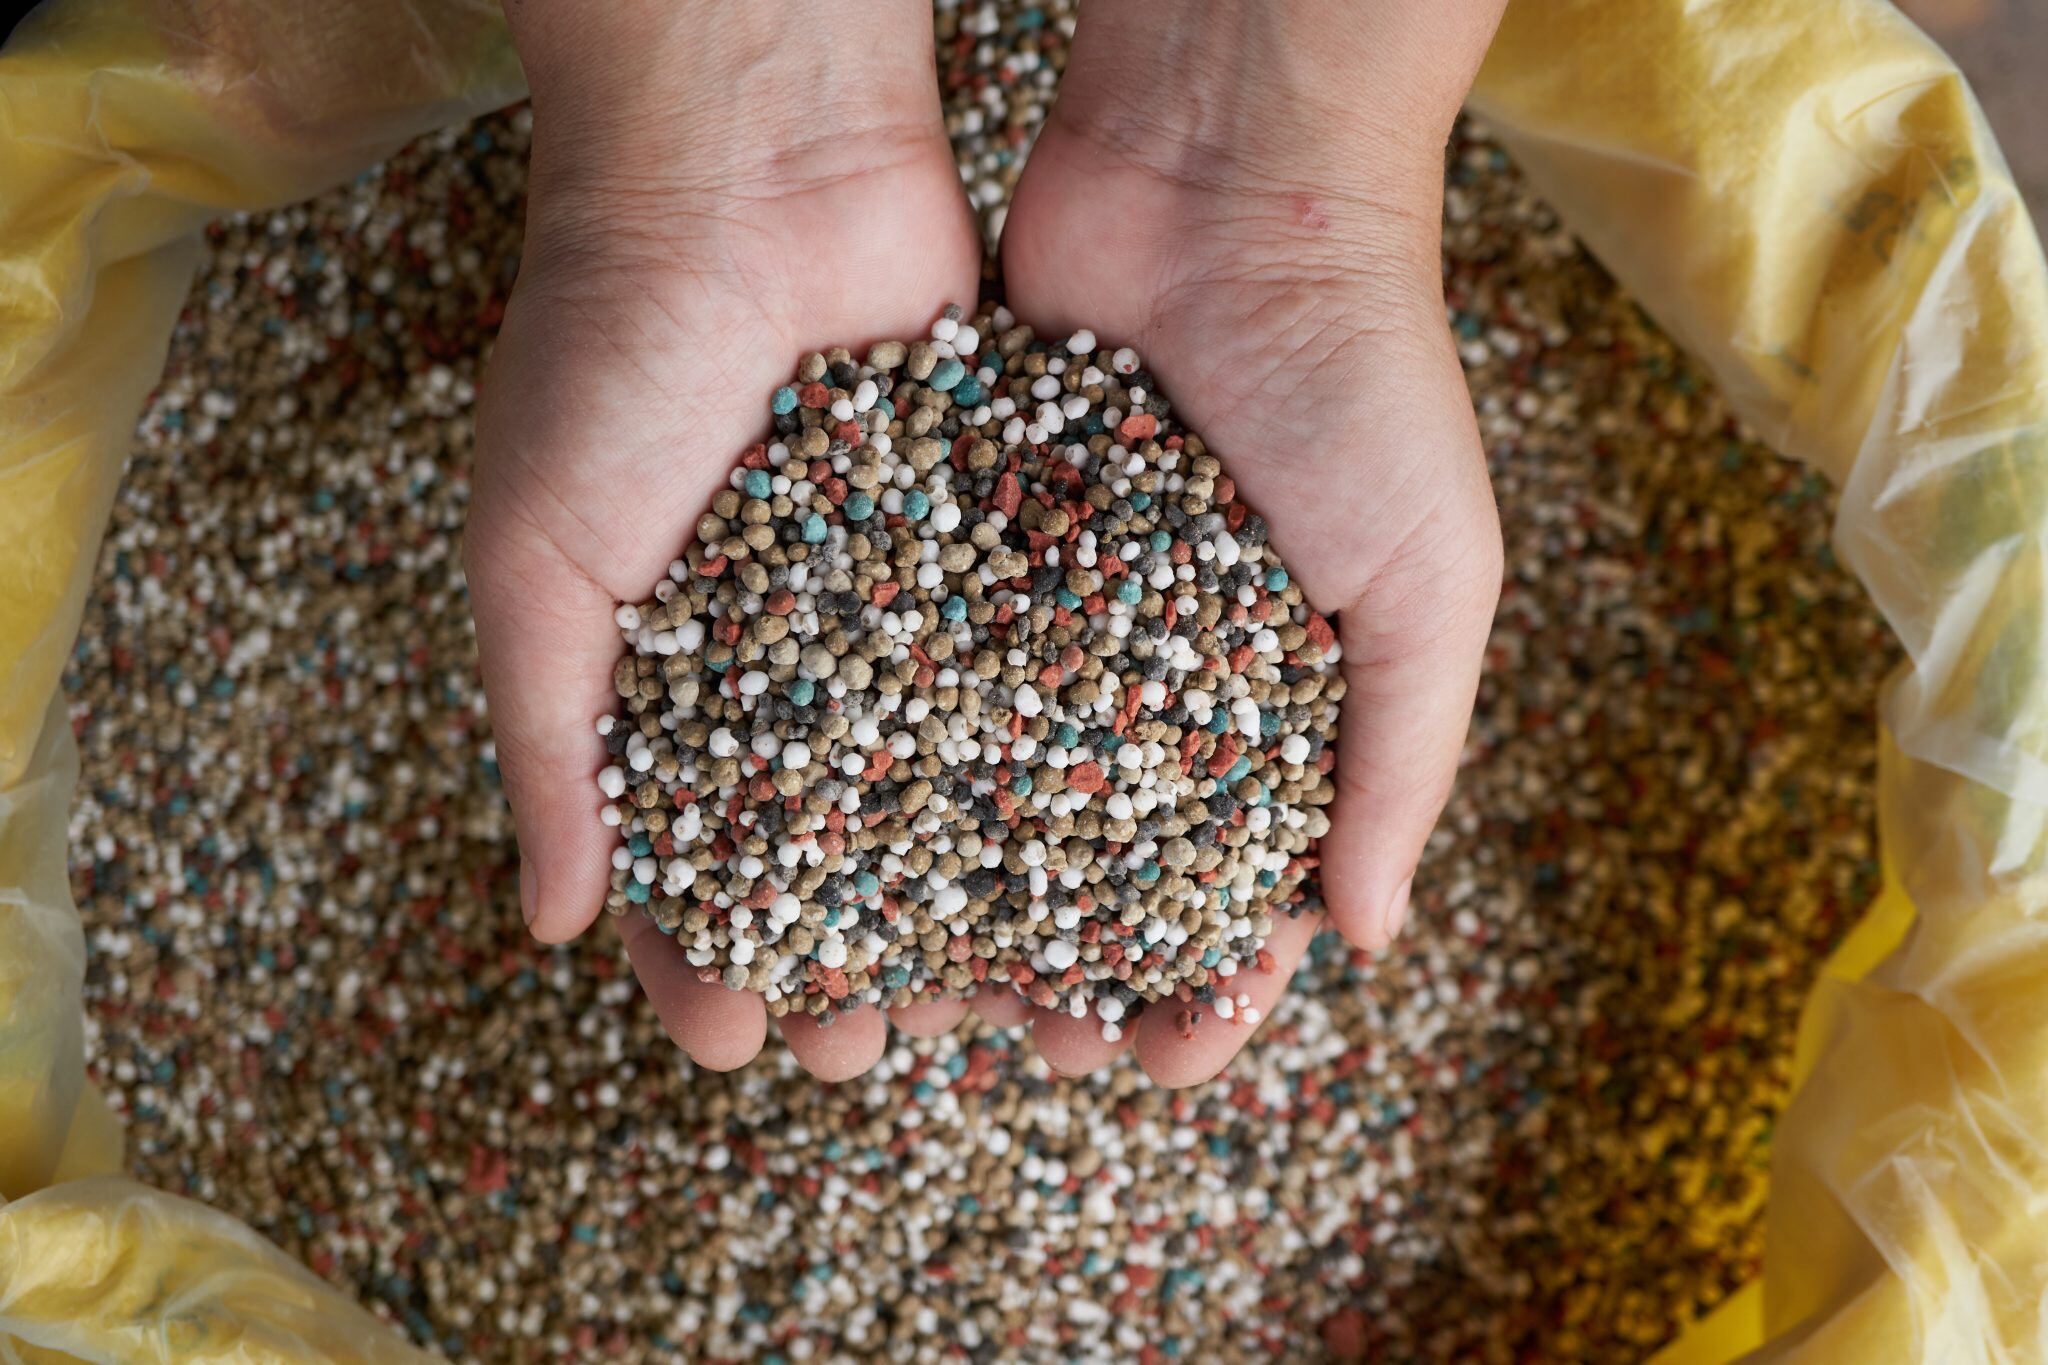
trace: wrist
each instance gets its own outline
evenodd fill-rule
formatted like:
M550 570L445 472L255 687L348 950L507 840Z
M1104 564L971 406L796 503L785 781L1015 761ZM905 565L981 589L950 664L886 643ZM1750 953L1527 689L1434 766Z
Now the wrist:
M1083 15L1055 114L1149 168L1247 182L1322 183L1383 199L1426 196L1432 204L1441 191L1442 148L1496 25L1505 0L1303 0L1275 7L1242 0L1106 0Z
M642 197L665 188L716 187L739 190L777 175L788 179L793 149L857 148L880 137L938 124L929 0L863 0L856 4L787 0L769 6L725 0L625 0L595 5L569 0L507 0L508 22L531 88L535 121L534 178L554 190L574 185Z

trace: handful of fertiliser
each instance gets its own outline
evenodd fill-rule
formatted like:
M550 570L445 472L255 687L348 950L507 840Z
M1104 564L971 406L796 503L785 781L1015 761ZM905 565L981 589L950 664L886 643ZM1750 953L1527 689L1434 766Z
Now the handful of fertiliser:
M997 307L969 320L953 306L921 341L810 355L772 396L773 440L748 450L650 601L617 609L628 652L615 671L621 711L597 722L613 760L600 774L604 820L621 832L608 908L649 913L711 980L762 993L773 1013L900 1005L1007 982L1039 1005L1099 1016L1108 1035L1151 999L1229 997L1229 977L1258 955L1276 914L1301 910L1314 840L1326 831L1341 680L1332 626L1309 605L1200 437L1181 429L1133 350L1102 350L1088 331L1048 344Z

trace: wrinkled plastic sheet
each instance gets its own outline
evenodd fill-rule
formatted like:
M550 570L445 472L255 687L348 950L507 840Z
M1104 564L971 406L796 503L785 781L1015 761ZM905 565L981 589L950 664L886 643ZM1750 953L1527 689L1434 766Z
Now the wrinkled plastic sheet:
M1799 1092L1776 1134L1764 1276L1666 1353L1670 1361L2048 1361L2048 571L2048 270L2002 159L1955 67L1891 8L1874 0L1517 0L1471 101L1574 230L1666 329L1709 366L1741 415L1778 448L1824 470L1840 488L1836 549L1871 592L1910 657L1884 693L1879 802L1886 887L1815 987L1798 1037ZM225 1215L123 1178L119 1127L83 1075L82 933L65 874L65 821L77 760L58 689L135 417L158 372L210 218L302 200L385 156L413 135L518 99L523 85L495 6L481 0L284 7L253 0L52 0L0 50L0 1365L16 1360L387 1360L418 1354L341 1295Z

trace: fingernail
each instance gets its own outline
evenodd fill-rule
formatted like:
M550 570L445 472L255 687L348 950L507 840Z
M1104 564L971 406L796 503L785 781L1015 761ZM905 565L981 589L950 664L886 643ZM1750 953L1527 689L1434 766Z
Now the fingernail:
M528 927L532 925L537 909L537 880L531 864L522 858L520 869L520 895L523 918Z
M1398 886L1391 897L1384 920L1385 939L1390 943L1396 939L1404 928L1409 916L1412 882L1412 875Z

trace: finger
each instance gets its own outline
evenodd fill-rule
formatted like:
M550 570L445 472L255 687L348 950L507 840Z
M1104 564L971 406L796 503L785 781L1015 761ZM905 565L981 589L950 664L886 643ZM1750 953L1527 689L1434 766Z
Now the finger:
M1092 1011L1079 1019L1063 1011L1036 1009L1033 1014L1032 1031L1033 1042L1050 1067L1061 1075L1072 1077L1084 1075L1106 1066L1130 1046L1131 1035L1125 1030L1114 1041L1103 1038L1103 1022Z
M617 707L610 673L621 651L610 595L506 517L476 520L465 553L483 683L491 713L498 766L512 810L521 853L521 912L534 935L546 943L567 941L584 931L602 909L619 834L599 821L596 775L608 760L594 720Z
M890 1024L911 1037L920 1038L936 1037L952 1031L968 1013L968 1002L961 1000L936 1000L890 1009L888 1016Z
M700 980L697 967L688 962L683 947L642 914L627 914L618 921L634 972L669 1036L698 1065L714 1071L729 1071L744 1065L758 1054L765 1040L766 1012L761 997Z
M799 1063L817 1079L828 1082L846 1081L865 1073L881 1058L887 1043L887 1026L881 1011L869 1006L839 1015L831 1025L821 1024L816 1017L791 1011L777 1020L784 1038Z
M1280 914L1264 946L1272 966L1266 971L1252 965L1217 983L1217 994L1231 997L1233 1017L1227 1019L1213 1006L1190 1006L1170 997L1148 1005L1136 1028L1136 1055L1141 1066L1156 1084L1175 1089L1211 1080L1237 1055L1284 993L1311 939L1320 927L1321 916L1310 912L1293 916ZM1256 1020L1244 1014L1245 1004L1259 1013ZM1203 1017L1196 1021L1181 1016L1198 1010ZM1244 1006L1236 1003L1239 996L1247 997Z
M1342 702L1331 829L1320 845L1322 886L1331 923L1352 942L1370 949L1383 948L1405 923L1411 882L1426 842L1448 798L1468 731L1483 657L1500 590L1501 543L1497 516L1481 463L1446 459L1434 478L1435 498L1407 541L1380 565L1354 604L1342 610L1337 627L1346 692Z
M1013 988L1004 985L990 984L982 987L972 998L970 1003L974 1011L983 1021L996 1028L1009 1029L1029 1023L1033 1014L1033 1006Z
M597 716L619 711L612 670L626 651L614 616L621 600L643 602L760 418L759 408L734 398L711 398L690 382L649 392L646 365L665 366L679 339L652 335L623 308L602 314L604 326L575 327L563 320L583 315L550 307L551 288L544 272L519 281L478 408L474 493L464 543L464 558L500 769L522 851L522 911L537 938L558 943L585 930L603 905L619 834L595 817L603 799L594 780L608 760L594 727ZM757 392L751 377L733 393Z

